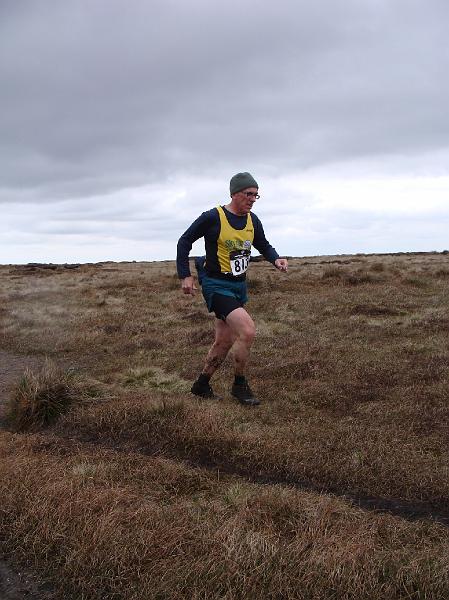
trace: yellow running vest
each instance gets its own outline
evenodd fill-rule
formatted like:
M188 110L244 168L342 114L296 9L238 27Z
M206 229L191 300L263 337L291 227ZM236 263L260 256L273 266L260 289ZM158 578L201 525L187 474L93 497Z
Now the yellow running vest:
M231 274L237 276L244 274L248 268L252 244L254 239L254 228L251 216L248 212L246 225L243 230L234 229L229 223L222 206L217 207L220 220L220 231L217 242L217 254L221 272L227 274Z

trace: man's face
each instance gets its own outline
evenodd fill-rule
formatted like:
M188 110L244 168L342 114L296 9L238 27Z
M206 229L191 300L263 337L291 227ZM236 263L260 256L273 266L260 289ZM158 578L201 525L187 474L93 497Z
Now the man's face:
M259 197L258 192L258 188L254 187L251 187L232 195L232 200L236 209L239 214L243 215L248 214L251 210L254 203Z

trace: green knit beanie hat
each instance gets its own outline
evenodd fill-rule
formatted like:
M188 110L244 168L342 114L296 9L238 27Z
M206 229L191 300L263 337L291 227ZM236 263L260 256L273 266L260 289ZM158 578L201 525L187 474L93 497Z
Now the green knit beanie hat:
M231 196L234 194L239 192L247 188L253 187L257 188L259 187L257 183L250 173L246 172L241 172L243 173L238 173L231 178L230 183L230 192Z

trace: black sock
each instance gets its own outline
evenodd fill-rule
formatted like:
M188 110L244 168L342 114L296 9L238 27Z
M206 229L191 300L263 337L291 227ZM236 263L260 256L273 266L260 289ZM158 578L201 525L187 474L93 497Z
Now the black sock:
M245 381L245 376L237 375L235 375L235 377L234 384L238 385L242 385L244 384L246 380Z
M204 384L209 383L211 376L203 373L201 373L198 378L197 381L202 384Z

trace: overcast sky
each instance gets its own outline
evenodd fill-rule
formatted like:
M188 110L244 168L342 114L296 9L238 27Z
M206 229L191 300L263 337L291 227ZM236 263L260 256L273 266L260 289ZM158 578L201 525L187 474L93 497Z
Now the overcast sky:
M229 178L238 171L250 171L259 183L261 196L253 209L263 222L267 237L280 254L299 256L343 253L447 250L449 246L449 2L445 0L251 0L0 0L0 263L175 259L177 238L201 212L229 200ZM201 252L201 243L196 243L193 252Z

